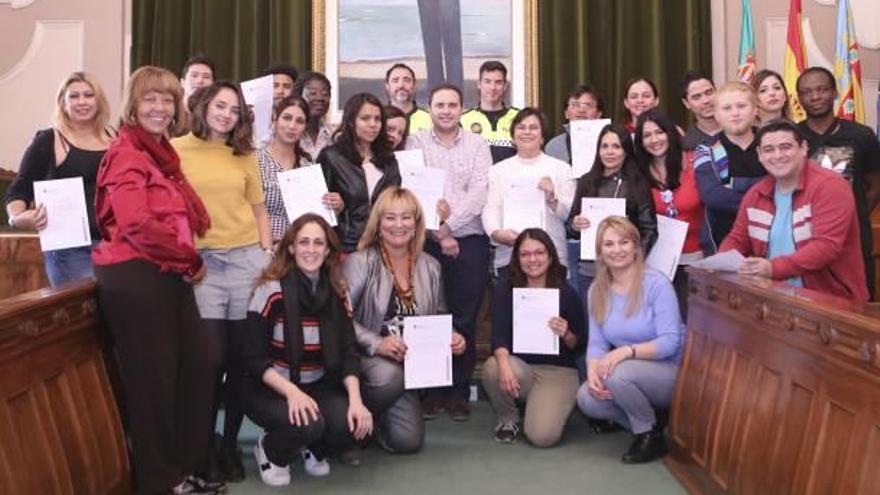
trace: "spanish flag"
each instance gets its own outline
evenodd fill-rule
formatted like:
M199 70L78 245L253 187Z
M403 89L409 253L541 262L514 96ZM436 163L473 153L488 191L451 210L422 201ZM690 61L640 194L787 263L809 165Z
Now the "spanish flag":
M853 21L847 0L839 0L838 7L836 53L834 69L838 92L838 99L835 106L838 118L864 123L865 119L864 104L861 87L861 68L858 51L858 45L853 27Z
M742 20L739 59L738 76L739 80L751 84L754 82L757 70L756 65L756 53L751 10L749 0L742 0Z
M787 43L784 60L783 78L789 94L790 116L796 123L805 119L806 115L797 98L796 83L797 79L807 66L806 56L802 30L802 13L801 0L791 0L788 20Z

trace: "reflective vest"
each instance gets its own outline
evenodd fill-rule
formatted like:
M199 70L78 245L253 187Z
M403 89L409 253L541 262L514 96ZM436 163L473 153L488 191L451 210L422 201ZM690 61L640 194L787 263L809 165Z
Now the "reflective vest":
M493 127L489 119L478 106L465 112L460 119L462 128L481 135L491 147L494 164L515 154L511 133L512 122L519 110L510 106Z
M415 106L412 112L408 114L409 133L412 134L426 130L432 129L433 125L432 119L430 113L426 110L417 106Z

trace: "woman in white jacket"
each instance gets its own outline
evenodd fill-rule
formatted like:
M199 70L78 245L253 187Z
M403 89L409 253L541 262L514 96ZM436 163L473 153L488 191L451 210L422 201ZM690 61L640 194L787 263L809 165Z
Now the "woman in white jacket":
M495 271L499 277L505 278L514 242L521 230L531 227L544 229L550 236L558 252L566 252L566 237L565 224L570 210L574 184L571 167L566 163L543 153L544 135L547 120L540 109L528 107L521 110L512 122L511 132L517 154L493 166L489 173L488 198L482 214L483 226L496 248L494 262ZM529 213L543 208L543 215ZM524 215L511 215L519 212L527 213ZM567 260L561 259L564 266Z

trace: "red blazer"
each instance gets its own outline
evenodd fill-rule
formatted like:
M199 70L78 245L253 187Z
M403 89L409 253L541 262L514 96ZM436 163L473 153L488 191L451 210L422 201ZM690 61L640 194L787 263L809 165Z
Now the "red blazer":
M806 288L862 302L869 299L861 247L859 226L853 194L848 183L835 172L824 169L809 160L802 169L798 184L792 196L792 224L796 253L771 259L773 280L783 280L794 277L801 277ZM721 245L719 252L734 249L746 256L766 257L770 229L775 212L774 194L776 183L775 178L768 176L753 186L743 198L733 228Z
M178 183L162 173L155 158L144 148L132 134L122 129L118 137L110 146L99 169L95 202L95 212L102 239L93 252L94 265L111 265L134 259L144 260L158 265L162 272L170 271L193 275L201 268L203 262L194 246L193 234L187 217L187 207Z

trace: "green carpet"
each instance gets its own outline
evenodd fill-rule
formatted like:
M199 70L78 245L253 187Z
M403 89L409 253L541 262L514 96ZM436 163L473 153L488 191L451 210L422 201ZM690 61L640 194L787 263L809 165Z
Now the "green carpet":
M421 453L394 457L375 447L366 450L362 467L350 468L331 462L331 474L323 478L314 478L305 474L300 464L293 467L291 486L277 488L264 485L257 474L251 447L260 431L247 421L240 437L248 476L246 481L229 485L229 493L234 495L283 493L328 494L499 495L528 494L556 495L577 494L649 494L656 495L686 493L660 461L645 465L627 466L620 463L619 458L629 445L631 437L625 433L597 435L590 432L579 414L572 418L560 445L550 449L536 449L521 438L514 446L495 443L491 433L494 422L494 415L488 402L476 402L471 420L465 423L453 423L445 414L427 424L426 444Z

